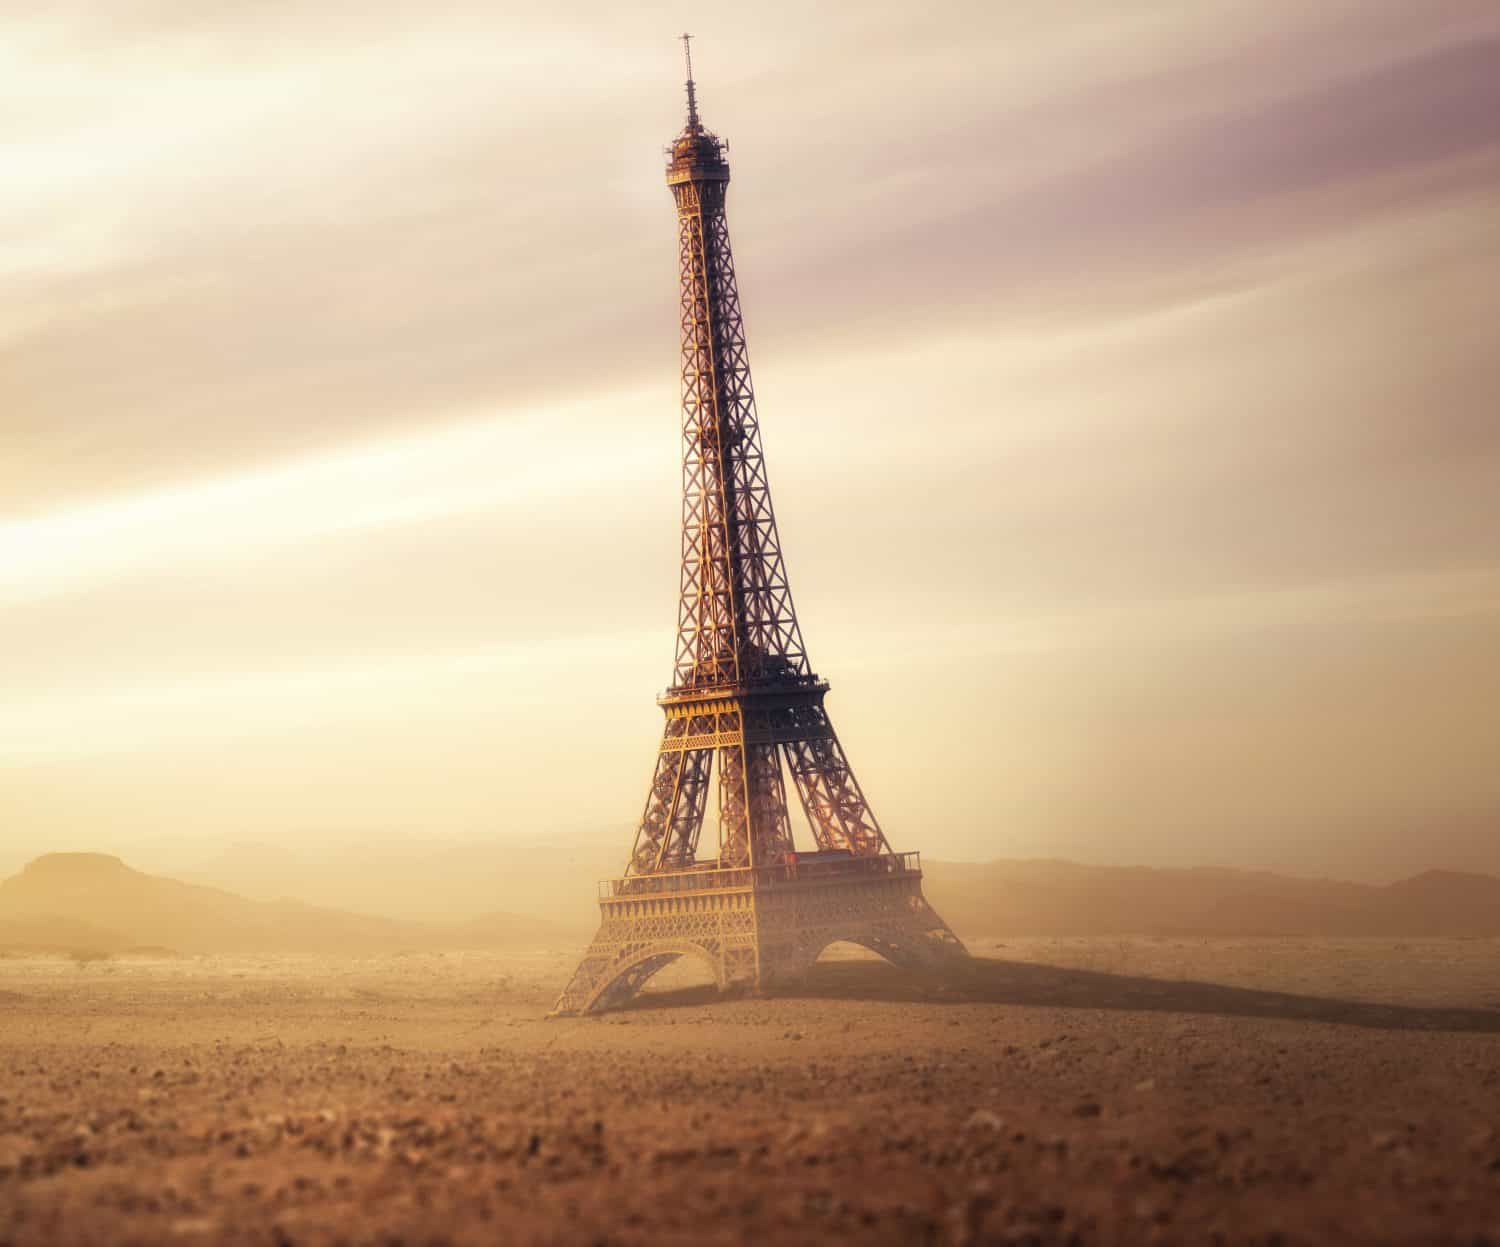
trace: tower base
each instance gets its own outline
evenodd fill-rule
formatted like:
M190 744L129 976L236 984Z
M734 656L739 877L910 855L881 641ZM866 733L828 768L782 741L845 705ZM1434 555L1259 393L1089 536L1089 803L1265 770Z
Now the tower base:
M697 958L709 969L720 989L762 988L803 975L826 946L839 940L862 945L899 966L937 973L967 961L967 950L923 897L918 853L856 857L835 853L814 853L771 867L721 869L716 862L674 873L630 876L601 883L601 927L552 1012L552 1016L578 1015L619 1007L634 997L655 973L683 955Z

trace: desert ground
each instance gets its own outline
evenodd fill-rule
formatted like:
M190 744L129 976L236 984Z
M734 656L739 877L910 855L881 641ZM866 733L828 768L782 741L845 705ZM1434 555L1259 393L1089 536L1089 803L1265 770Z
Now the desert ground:
M814 1243L1500 1243L1500 940L1071 938L981 941L973 974L953 984L927 984L871 959L834 949L800 988L779 996L721 999L687 967L666 971L634 1008L595 1018L544 1018L579 949L346 958L117 956L109 959L0 958L0 1244Z

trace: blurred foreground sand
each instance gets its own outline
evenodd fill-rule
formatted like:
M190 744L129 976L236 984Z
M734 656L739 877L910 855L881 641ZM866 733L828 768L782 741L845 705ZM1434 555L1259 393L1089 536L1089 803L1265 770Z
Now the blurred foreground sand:
M661 974L638 1008L594 1019L543 1020L579 948L374 958L126 958L78 965L51 959L0 959L0 1244L101 1243L825 1242L831 1237L885 1243L1333 1242L1500 1243L1500 941L1013 939L976 946L985 959L967 983L933 988L859 955L825 961L796 995L719 1000L691 966Z

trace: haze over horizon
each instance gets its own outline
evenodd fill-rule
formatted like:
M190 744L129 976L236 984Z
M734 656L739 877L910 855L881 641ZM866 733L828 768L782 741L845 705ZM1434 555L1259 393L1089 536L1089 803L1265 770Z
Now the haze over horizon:
M896 847L959 860L1041 856L1146 865L1222 864L1383 881L1433 866L1500 873L1500 371L1493 317L1500 253L1500 11L1477 0L1123 6L1092 0L1066 9L872 4L851 15L787 5L694 5L695 63L705 121L731 143L730 217L774 496L803 629L853 765ZM0 96L8 192L0 202L0 688L0 839L5 859L173 839L275 841L321 851L355 837L461 839L619 833L622 860L661 728L652 698L669 676L678 543L675 230L659 152L682 122L677 9L514 14L456 0L415 7L377 2L344 14L281 3L65 5L5 22Z

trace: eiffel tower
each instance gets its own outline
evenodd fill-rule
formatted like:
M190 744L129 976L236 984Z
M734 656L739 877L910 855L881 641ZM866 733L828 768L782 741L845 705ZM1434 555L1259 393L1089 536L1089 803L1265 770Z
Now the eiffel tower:
M761 987L802 973L835 940L863 945L901 966L936 970L967 957L964 947L923 897L919 854L893 852L846 759L823 702L830 686L811 669L790 593L767 481L725 211L728 146L700 122L687 35L687 125L667 150L666 178L677 208L680 269L683 492L680 596L674 679L659 701L667 722L626 874L600 884L601 927L552 1012L576 1015L619 1006L634 996L655 972L681 956L697 958L722 988ZM794 843L782 762L796 790L817 848L799 852ZM700 859L698 844L716 757L718 852Z

